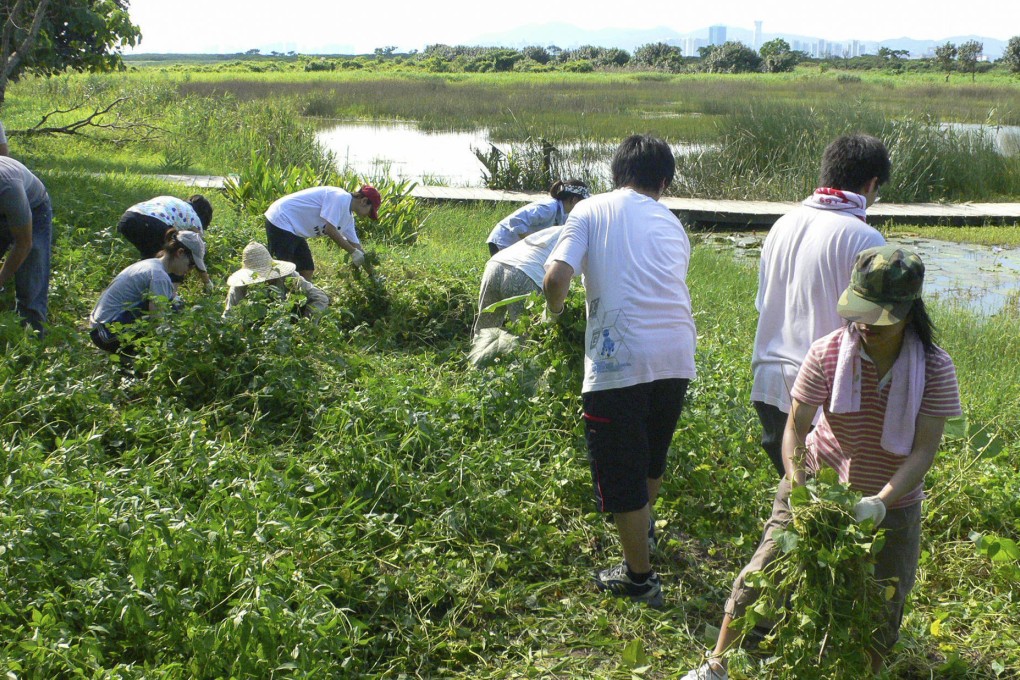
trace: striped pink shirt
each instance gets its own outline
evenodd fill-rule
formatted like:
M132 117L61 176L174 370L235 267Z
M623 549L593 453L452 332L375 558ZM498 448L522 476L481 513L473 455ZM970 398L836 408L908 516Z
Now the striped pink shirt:
M807 438L808 455L807 468L816 472L822 463L838 471L840 480L865 495L877 495L906 458L885 450L880 446L890 385L889 380L880 388L875 365L862 353L861 410L850 413L833 414L829 410L843 328L813 342L792 390L792 397L804 404L821 406L823 410L816 427ZM952 359L938 347L926 354L925 383L919 415L949 417L961 415L958 383ZM924 497L923 482L892 504L893 509L919 503Z

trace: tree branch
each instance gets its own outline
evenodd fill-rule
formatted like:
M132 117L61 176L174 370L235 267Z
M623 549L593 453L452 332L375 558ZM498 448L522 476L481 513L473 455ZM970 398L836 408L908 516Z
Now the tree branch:
M118 111L111 115L113 109L124 102L129 101L130 97L120 97L107 104L94 107L90 114L81 113L84 117L69 123L46 125L52 117L81 111L87 107L85 103L76 104L68 108L53 110L47 113L31 128L7 131L8 136L75 135L90 137L84 130L103 130L127 133L126 136L105 140L118 144L134 141L144 141L165 130L156 126L133 120L125 120ZM113 121L103 117L110 113Z
M13 53L8 52L14 29L17 28L15 18L25 4L25 0L18 0L4 28L3 47L3 77L5 82L18 67L24 55L30 52L41 27L49 0L40 0L36 7L31 26L22 40Z

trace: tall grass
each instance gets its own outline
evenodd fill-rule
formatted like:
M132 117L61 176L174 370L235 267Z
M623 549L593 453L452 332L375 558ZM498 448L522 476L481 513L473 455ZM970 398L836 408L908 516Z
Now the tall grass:
M979 133L949 128L932 119L894 119L869 104L846 105L833 102L819 108L765 101L753 105L720 123L720 143L692 156L679 158L679 178L675 192L681 195L743 199L796 200L809 194L817 186L820 159L825 146L838 135L856 132L871 133L885 142L892 160L893 173L889 183L881 188L883 200L906 203L946 200L969 201L999 199L1020 194L1020 156L1008 157L998 154L991 139Z

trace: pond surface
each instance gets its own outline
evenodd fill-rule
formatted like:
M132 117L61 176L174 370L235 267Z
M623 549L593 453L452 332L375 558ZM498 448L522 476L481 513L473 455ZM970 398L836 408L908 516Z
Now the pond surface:
M492 145L504 152L511 151L511 144L491 141L488 130L431 132L419 129L413 122L386 123L372 122L346 122L324 128L317 133L318 142L335 154L340 169L349 168L364 176L385 174L395 180L408 179L422 184L458 187L484 187L485 168L471 149L487 153ZM607 187L610 183L609 161L616 144L574 143L556 143L558 157L567 176L576 176L602 183ZM697 144L673 144L674 153L681 155L701 152L707 147Z
M975 124L949 123L944 126L957 131L979 134L992 140L997 152L1005 156L1014 156L1020 154L1020 126L992 126Z
M924 289L925 298L963 307L980 314L993 314L1007 307L1016 308L1020 305L1020 248L1005 248L910 237L890 237L889 243L902 245L918 253L924 262L926 271ZM755 263L759 260L764 233L708 234L703 241L716 247L732 249L736 257Z
M424 132L412 123L391 123L387 124L347 122L318 132L316 137L324 147L335 153L340 168L348 167L365 176L385 174L394 179L409 179L425 184L472 187L483 186L483 166L471 150L475 148L485 151L489 149L489 132L484 129L471 132Z

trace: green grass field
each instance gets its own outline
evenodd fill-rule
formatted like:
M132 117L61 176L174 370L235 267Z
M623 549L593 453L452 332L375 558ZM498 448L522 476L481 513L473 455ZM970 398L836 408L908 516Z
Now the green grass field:
M45 342L23 336L4 296L0 302L0 668L16 678L518 677L671 678L700 662L734 576L755 547L776 480L756 441L758 427L749 399L756 271L721 251L697 246L688 276L699 335L698 372L676 434L657 515L667 607L659 612L600 596L591 585L591 572L618 559L615 529L594 511L579 413L582 295L574 290L564 326L539 326L535 309L520 324L520 353L484 370L471 369L465 359L488 231L506 210L486 204L418 206L418 242L400 245L365 238L380 257L381 288L352 272L336 249L317 243L318 279L334 303L319 323L293 322L284 312L254 304L234 319L221 320L227 275L237 268L244 243L264 237L260 221L216 194L207 261L218 291L206 297L194 281L184 285L185 308L144 340L137 373L125 372L88 342L85 318L101 291L134 254L112 227L125 207L156 194L191 192L135 175L163 161L159 144L20 139L13 137L11 151L37 170L52 194L56 214L50 332ZM1017 542L1020 538L1018 317L1015 309L984 319L955 306L937 306L933 316L959 372L967 421L954 423L929 478L921 568L888 678L1020 678ZM233 113L227 105L177 131L219 143L197 153L195 166L218 172L266 147L296 158L313 151L289 108L270 102ZM59 83L23 83L11 97L16 122L43 106L30 94ZM731 665L734 678L758 678L757 661L742 654ZM150 107L169 91L153 80ZM1015 244L1012 230L998 228L996 238ZM987 232L955 231L979 240ZM251 126L232 127L251 113Z

